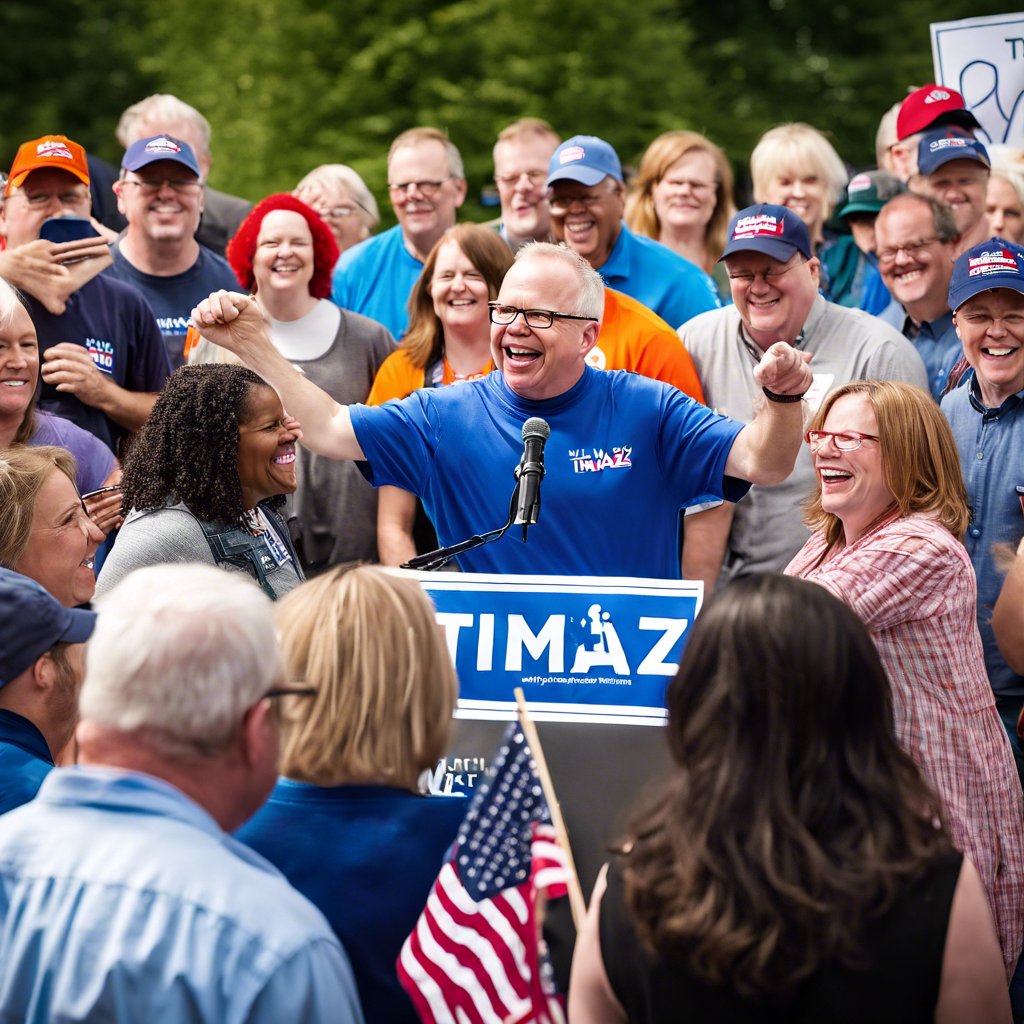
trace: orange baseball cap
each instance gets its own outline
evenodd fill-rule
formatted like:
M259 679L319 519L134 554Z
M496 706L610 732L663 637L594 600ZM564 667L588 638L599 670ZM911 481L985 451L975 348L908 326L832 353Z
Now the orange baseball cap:
M44 168L54 168L66 171L76 177L84 184L88 186L90 182L85 150L80 145L61 135L48 135L23 143L19 148L11 168L7 185L7 195L14 188L21 186L28 175L33 171Z

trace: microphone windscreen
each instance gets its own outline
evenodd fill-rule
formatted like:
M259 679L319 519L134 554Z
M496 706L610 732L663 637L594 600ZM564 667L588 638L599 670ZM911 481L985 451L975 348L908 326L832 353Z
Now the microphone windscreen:
M547 422L543 418L537 417L530 417L524 424L522 430L522 438L524 442L529 438L534 438L538 437L546 440L550 434L550 428Z

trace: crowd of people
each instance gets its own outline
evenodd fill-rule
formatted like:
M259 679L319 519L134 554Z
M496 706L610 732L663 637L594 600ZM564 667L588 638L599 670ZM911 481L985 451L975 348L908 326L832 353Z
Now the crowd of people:
M499 132L492 155L501 217L484 225L458 221L469 188L456 142L433 126L405 130L387 152L388 195L398 223L380 234L378 201L351 166L326 163L256 204L210 188L211 126L177 97L156 94L127 108L116 130L125 154L115 169L60 133L23 142L12 161L0 209L0 1019L416 1021L394 966L465 814L465 800L424 794L424 777L446 752L459 685L429 600L415 581L390 568L503 525L527 419L548 426L541 521L457 557L462 572L701 580L707 599L666 696L670 776L624 826L579 934L566 999L571 1022L667 1021L685 1004L696 1020L1024 1020L1024 151L992 145L958 92L930 84L911 91L880 118L874 168L849 167L822 131L801 122L773 126L749 154L750 195L740 195L731 159L701 133L671 130L651 142L632 173L607 140L523 117Z

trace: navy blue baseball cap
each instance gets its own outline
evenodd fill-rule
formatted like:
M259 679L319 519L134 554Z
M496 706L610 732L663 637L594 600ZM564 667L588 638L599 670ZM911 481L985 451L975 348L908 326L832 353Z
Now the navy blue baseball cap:
M921 139L918 150L918 170L921 175L928 176L947 162L959 159L974 160L987 168L991 168L991 161L984 144L954 127L928 133Z
M806 226L799 216L784 206L773 204L758 204L739 211L730 221L725 249L719 261L736 252L752 251L764 254L785 263L798 251L809 259L813 254Z
M65 608L34 580L7 569L0 568L0 687L19 676L57 643L82 643L89 639L95 626L96 613L90 610Z
M587 186L597 185L608 175L622 184L624 180L620 161L613 147L603 140L595 136L577 135L562 143L555 151L550 160L547 187L560 180L575 181Z
M955 262L949 286L948 299L949 308L955 311L968 300L983 292L1005 287L1024 295L1024 248L1002 238L994 237L964 252Z
M192 149L186 142L165 134L137 140L128 147L121 164L122 169L133 172L138 171L150 164L159 161L174 161L185 167L198 177L202 173Z

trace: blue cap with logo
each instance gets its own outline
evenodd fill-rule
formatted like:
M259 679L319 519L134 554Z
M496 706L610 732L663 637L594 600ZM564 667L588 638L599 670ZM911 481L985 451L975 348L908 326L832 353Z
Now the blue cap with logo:
M0 687L16 678L58 642L81 643L89 639L95 626L96 613L90 610L65 608L36 581L7 569L0 568Z
M1024 295L1024 248L1002 238L994 237L968 250L959 256L955 262L950 282L948 296L949 309L955 311L964 303L980 293L1000 288L1007 288Z
M981 164L987 168L991 168L991 161L984 145L978 140L953 127L927 133L921 140L918 150L918 170L920 174L926 176L931 174L944 164L953 160L962 159L972 160Z
M806 226L799 216L787 208L776 204L758 204L739 211L730 221L725 249L719 261L736 252L752 251L764 254L785 263L798 251L809 259L813 253Z
M171 161L181 164L197 176L201 174L200 169L192 148L185 142L169 135L164 134L137 140L128 147L121 164L122 169L133 172L138 171L150 164L159 161Z
M623 175L619 158L611 145L596 136L577 135L562 143L555 151L550 160L547 187L560 180L576 181L588 187L599 184L607 175L623 184Z

